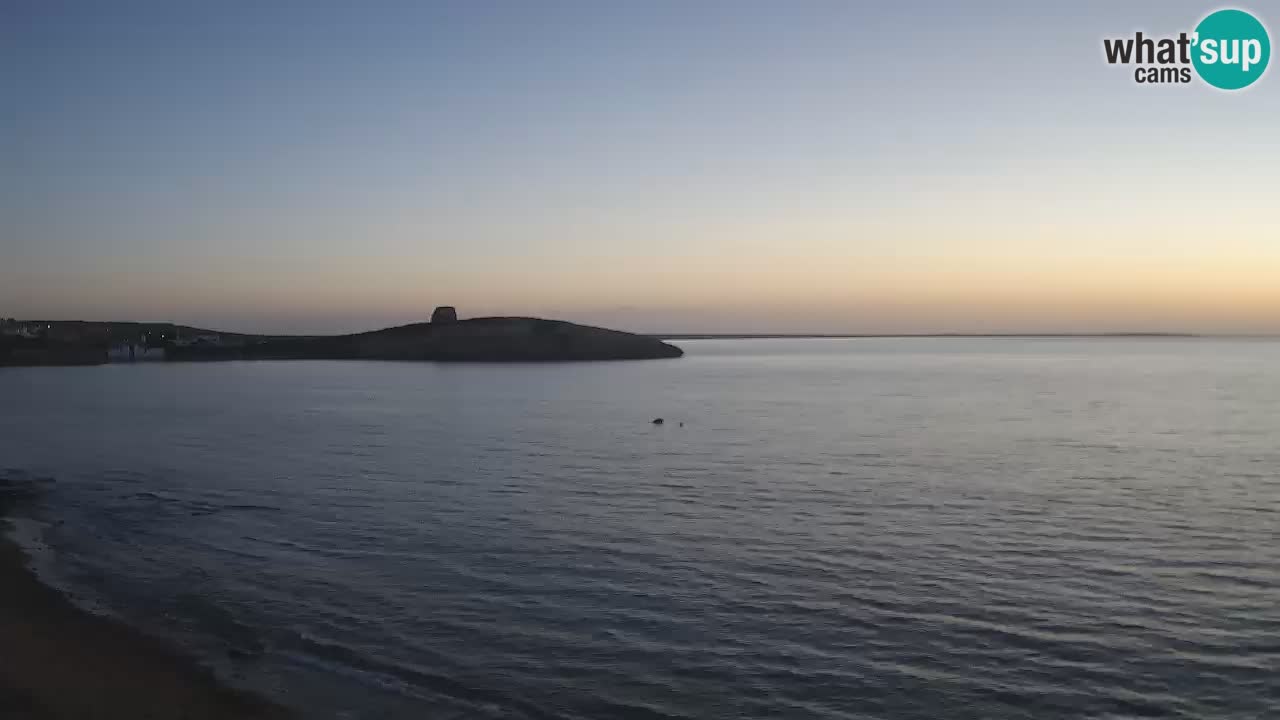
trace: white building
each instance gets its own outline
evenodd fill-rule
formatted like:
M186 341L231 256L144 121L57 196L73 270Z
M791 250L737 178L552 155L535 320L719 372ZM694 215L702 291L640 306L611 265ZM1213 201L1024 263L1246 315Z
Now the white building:
M108 350L108 361L114 363L123 362L163 361L166 357L165 350L161 347L148 347L144 345L125 342L120 342L111 345Z

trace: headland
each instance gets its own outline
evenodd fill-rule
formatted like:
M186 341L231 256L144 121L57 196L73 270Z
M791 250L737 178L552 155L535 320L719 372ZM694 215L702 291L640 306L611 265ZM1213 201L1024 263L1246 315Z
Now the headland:
M174 361L347 359L456 362L560 362L676 358L684 354L679 348L654 337L567 322L527 317L488 317L459 320L453 307L436 308L431 321L354 334L302 336L228 333L165 323L59 321L7 321L0 336L0 365L91 365L111 362Z

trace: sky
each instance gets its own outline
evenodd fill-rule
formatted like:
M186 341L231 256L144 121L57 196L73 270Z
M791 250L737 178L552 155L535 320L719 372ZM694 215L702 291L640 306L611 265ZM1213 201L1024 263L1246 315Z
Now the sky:
M435 305L454 304L462 316L537 315L645 332L1119 332L1280 333L1280 68L1243 92L1222 92L1202 84L1138 85L1130 69L1105 63L1103 38L1188 32L1218 4L1168 0L1145 2L663 2L101 2L14 1L0 7L0 317L167 321L244 332L345 332L425 320ZM1280 5L1239 6L1280 28Z

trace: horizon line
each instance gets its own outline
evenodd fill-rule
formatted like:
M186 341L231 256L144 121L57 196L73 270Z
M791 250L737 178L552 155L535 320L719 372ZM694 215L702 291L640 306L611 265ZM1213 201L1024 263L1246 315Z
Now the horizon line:
M863 333L819 332L769 332L761 333L717 332L642 332L619 330L662 340L805 339L949 338L1210 338L1280 339L1280 333L1232 333L1128 330L1124 331L1056 331L956 332L945 331L927 332L885 332ZM152 321L27 319L9 318L18 323L74 323L112 325L161 325L226 335L237 335L251 337L315 337L348 335L407 326L429 321L376 327L372 329L349 332L309 333L273 333L218 330L170 321ZM488 316L465 319L482 319Z

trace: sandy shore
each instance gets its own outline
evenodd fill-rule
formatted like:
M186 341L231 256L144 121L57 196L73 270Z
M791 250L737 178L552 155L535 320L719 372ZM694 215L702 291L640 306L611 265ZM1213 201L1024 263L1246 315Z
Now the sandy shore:
M94 720L162 718L168 720L290 718L294 715L258 697L220 685L212 674L164 644L121 623L80 611L58 592L40 583L27 568L22 551L6 538L0 537L0 718L7 720Z

